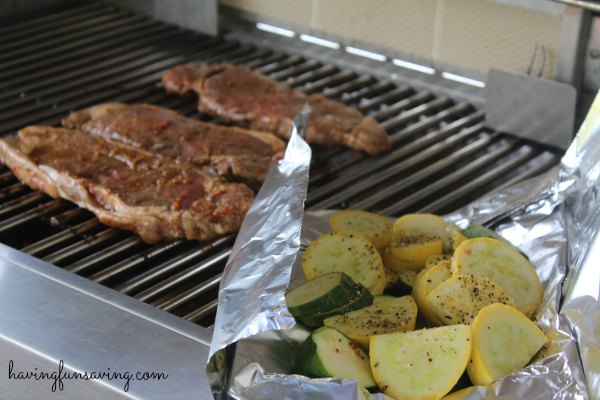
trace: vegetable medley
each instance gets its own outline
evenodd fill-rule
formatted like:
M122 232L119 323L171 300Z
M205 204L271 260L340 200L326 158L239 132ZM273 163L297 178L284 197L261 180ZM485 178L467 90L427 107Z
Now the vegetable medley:
M330 218L331 232L316 239L308 247L301 262L306 282L286 293L288 311L301 323L314 331L299 348L292 372L310 377L342 377L356 380L366 398L369 392L381 392L397 400L460 398L462 391L448 394L466 372L473 385L486 385L525 366L547 342L546 335L532 322L542 298L543 289L534 267L519 250L487 228L474 224L463 230L454 225L448 226L441 217L430 214L406 214L392 223L387 217L359 210L336 211ZM395 297L387 294L401 287L408 288L410 294Z

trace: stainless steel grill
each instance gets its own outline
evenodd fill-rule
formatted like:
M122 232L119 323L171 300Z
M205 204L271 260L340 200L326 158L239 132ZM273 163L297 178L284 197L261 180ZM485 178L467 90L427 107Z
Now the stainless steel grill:
M11 134L30 124L56 124L70 111L109 101L150 103L179 110L192 118L211 119L196 112L196 99L184 99L166 94L160 85L160 77L167 68L190 61L227 62L246 65L303 91L322 94L345 102L376 118L389 133L393 143L393 151L378 157L371 157L346 149L315 148L306 207L314 209L352 207L376 211L392 216L413 211L448 212L493 189L540 173L558 162L560 154L553 149L487 129L483 124L484 112L465 101L407 84L398 85L391 79L381 79L378 74L364 73L365 66L354 70L300 55L237 41L227 37L215 38L181 29L106 4L92 4L33 19L17 25L5 24L0 31L0 135ZM220 276L229 254L234 237L226 237L207 243L184 241L147 245L130 233L102 225L88 212L60 199L52 199L19 183L9 170L0 168L0 242L205 327L213 325Z

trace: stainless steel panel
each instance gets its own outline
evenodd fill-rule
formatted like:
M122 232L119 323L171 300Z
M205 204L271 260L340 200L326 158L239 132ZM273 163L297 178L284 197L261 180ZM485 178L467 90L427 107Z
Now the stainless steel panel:
M573 86L567 84L512 72L492 69L489 71L486 92L487 103L486 122L491 128L565 150L572 141L575 125L575 112L577 97L577 93Z
M44 398L78 399L85 398L195 399L212 399L204 373L211 333L199 326L142 303L0 244L0 351L3 371L0 375L0 384L3 399ZM18 380L18 372L58 372L60 359L64 361L64 372L131 372L134 377L130 380L128 392L123 391L127 379L63 380L63 391L51 392L53 380ZM163 380L136 381L135 373L139 372L159 372L169 375ZM14 362L12 380L8 373L10 359Z

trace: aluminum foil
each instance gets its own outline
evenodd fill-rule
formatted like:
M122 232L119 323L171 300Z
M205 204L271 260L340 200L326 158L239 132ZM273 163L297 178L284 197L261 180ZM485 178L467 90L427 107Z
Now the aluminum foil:
M535 266L544 287L544 296L536 321L550 339L550 343L531 365L486 387L478 387L469 395L469 399L525 398L530 399L600 399L600 269L595 265L600 258L600 208L597 201L600 178L600 101L596 101L581 130L559 166L538 177L496 191L444 218L461 226L474 222L485 224L522 250ZM360 399L356 383L346 379L312 379L289 374L297 347L310 334L293 320L286 308L283 295L288 285L296 286L303 278L300 266L302 249L316 237L329 231L327 210L303 212L301 208L305 198L310 150L297 136L293 135L286 156L266 182L255 205L249 213L236 242L222 281L208 372L216 398L255 399ZM373 399L384 398L380 393Z

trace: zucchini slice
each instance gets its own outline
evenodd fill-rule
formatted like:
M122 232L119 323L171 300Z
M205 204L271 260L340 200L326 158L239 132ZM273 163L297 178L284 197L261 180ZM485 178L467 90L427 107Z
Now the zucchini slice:
M357 342L363 349L368 350L371 337L378 334L396 332L405 332L414 330L417 313L417 307L411 296L406 296L395 298L389 298L378 296L372 305L324 320L325 325L336 329L341 332L349 338Z
M354 298L347 303L337 308L326 310L314 314L297 317L306 327L318 327L323 325L323 321L327 318L345 313L365 307L373 304L373 297L369 291L366 288L362 291L357 292L357 297Z
M363 286L355 282L346 274L342 272L333 272L328 274L322 275L304 283L296 288L289 291L285 294L285 301L290 313L296 317L315 314L337 308L349 303L354 299L357 298L359 293L366 290Z
M547 338L539 328L523 314L511 307L500 304L493 304L482 309L473 322L473 346L471 360L466 370L474 385L486 385L497 379L512 373L524 367L541 348L547 342Z
M354 379L361 385L368 389L376 388L369 362L369 356L354 342L335 329L328 327L321 327L313 332L300 347L294 362L293 372L313 378L326 377L336 377Z
M465 274L454 276L441 283L428 294L426 300L433 313L444 325L463 324L470 324L481 309L494 303L501 303L509 306L514 307L514 303L505 290L496 283L484 277Z
M343 233L330 233L321 236L311 243L304 254L302 261L303 271L306 279L310 280L321 275L332 272L343 272L347 274L355 281L366 287L374 295L381 294L385 287L385 274L381 258L377 250L368 240L361 236Z
M478 224L470 224L467 228L462 231L463 235L468 239L479 238L483 237L486 238L491 238L499 240L506 242L506 240L498 234L492 230L482 225Z
M493 238L476 238L464 241L459 245L454 254L451 267L453 275L468 274L489 278L504 289L515 303L517 309L530 317L534 314L542 299L543 289L539 278L533 266L516 248L509 244Z
M415 282L413 286L412 295L418 307L420 313L428 324L434 326L438 326L445 325L433 312L427 298L430 292L443 282L451 278L450 263L446 261L441 261L419 272L415 278Z
M392 225L391 221L386 217L370 212L358 210L341 210L333 213L330 218L330 225L333 232L337 232L360 235L367 239L378 249L383 249L388 245L391 239Z
M386 394L397 399L415 400L420 399L439 399L451 390L458 381L466 368L471 351L471 327L467 325L455 325L400 333L393 333L373 336L370 345L370 360L374 378L381 389Z

